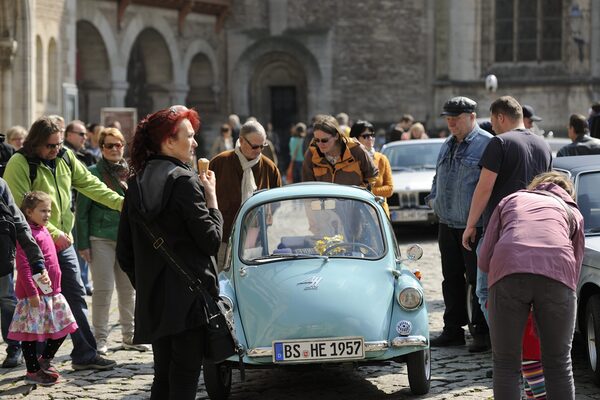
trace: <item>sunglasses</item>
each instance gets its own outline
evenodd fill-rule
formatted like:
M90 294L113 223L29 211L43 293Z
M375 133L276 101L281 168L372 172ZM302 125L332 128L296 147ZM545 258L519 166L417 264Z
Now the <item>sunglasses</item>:
M254 150L256 150L260 148L267 147L268 145L268 143L264 143L259 145L255 145L249 142L246 138L242 137L247 144Z
M62 147L63 143L63 141L62 141L58 143L47 143L45 146L46 148L51 150Z
M364 139L368 139L375 138L375 134L373 133L367 133L369 134L365 134L359 135Z
M86 132L76 131L70 131L67 133L71 133L76 134L82 137L85 136Z
M103 143L103 148L108 149L114 149L112 148L120 149L124 146L123 145L122 143L105 143L104 145Z
M330 141L334 137L330 137L321 139L315 137L314 139L313 139L315 143L320 144L318 143L322 143L324 144Z

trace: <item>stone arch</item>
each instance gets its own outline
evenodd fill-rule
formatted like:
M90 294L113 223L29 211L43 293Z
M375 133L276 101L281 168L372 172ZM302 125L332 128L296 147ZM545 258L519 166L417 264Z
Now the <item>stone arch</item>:
M155 14L146 14L138 13L127 26L122 36L121 53L126 61L125 65L129 65L129 60L132 54L132 50L135 43L139 38L143 31L148 29L152 29L156 31L167 48L170 60L181 60L179 49L178 41L171 25L163 18ZM175 64L171 61L171 66L173 73L173 83L178 84L184 84L187 70L180 67L180 63Z
M58 84L59 80L58 71L58 52L56 40L53 38L51 38L48 45L48 52L47 56L48 60L47 71L47 100L50 104L54 105L58 105Z
M41 37L37 34L35 41L35 45L36 57L35 61L36 65L35 71L36 93L36 101L40 103L44 102L44 69L43 46Z
M188 71L188 83L189 89L186 100L186 105L196 108L200 112L211 111L215 111L216 105L214 90L215 81L214 76L214 69L207 55L203 53L197 53L191 61Z
M277 70L284 68L284 64L291 68L290 73L300 79L300 75L304 75L305 83L298 86L303 92L299 94L299 110L298 119L306 121L319 110L327 109L328 100L326 96L321 96L322 88L323 74L319 63L315 56L301 43L290 38L279 37L262 40L247 48L234 63L230 79L232 83L230 93L235 94L230 96L232 100L232 111L244 115L256 114L254 108L259 107L258 111L263 112L259 105L261 100L250 94L261 85L261 76L267 79L267 75L261 73L261 69L270 68ZM256 116L260 118L269 118L270 115ZM266 82L263 78L262 82Z
M90 24L96 29L97 33L101 38L106 49L106 53L115 56L112 58L108 58L108 66L110 73L111 81L124 82L126 79L126 61L124 55L120 51L113 28L98 7L82 7L78 9L78 24L81 22L86 22Z
M127 80L129 85L124 104L129 107L137 107L139 116L143 116L156 110L169 106L171 101L169 94L173 83L173 64L170 54L169 47L160 32L152 28L145 28L139 35L132 46L127 68Z
M96 122L100 121L100 109L110 104L111 75L110 70L110 62L105 42L95 25L85 20L79 20L76 25L77 70L76 77L76 83L78 88L79 110L79 114L82 119L86 121Z

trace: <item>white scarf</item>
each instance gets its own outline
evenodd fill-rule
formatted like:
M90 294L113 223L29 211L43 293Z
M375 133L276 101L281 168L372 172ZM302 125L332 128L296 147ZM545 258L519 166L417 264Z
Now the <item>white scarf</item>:
M252 195L254 191L256 191L257 187L252 170L252 167L256 165L260 160L262 153L257 158L252 160L248 160L242 153L240 149L240 143L238 138L234 151L236 155L237 155L243 170L243 177L241 183L241 199L242 203Z

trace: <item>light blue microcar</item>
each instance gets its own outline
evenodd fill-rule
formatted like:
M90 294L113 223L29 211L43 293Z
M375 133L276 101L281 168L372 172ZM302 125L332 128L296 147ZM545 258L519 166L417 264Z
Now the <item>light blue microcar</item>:
M226 256L225 271L220 274L221 296L229 308L228 317L233 319L237 335L244 349L243 364L247 367L283 367L296 364L352 363L406 362L410 388L415 395L429 392L431 367L427 308L420 280L404 264L392 227L377 197L365 189L326 183L301 183L256 193L242 205L235 221ZM233 357L221 364L204 364L204 377L207 391L211 399L226 399L230 393L232 369L241 367L238 358ZM407 251L409 259L419 259L423 253L421 247L413 246Z

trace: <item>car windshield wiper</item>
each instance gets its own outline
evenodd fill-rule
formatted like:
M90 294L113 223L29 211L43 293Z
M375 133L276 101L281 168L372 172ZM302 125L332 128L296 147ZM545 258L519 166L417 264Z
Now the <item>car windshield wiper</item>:
M436 169L436 165L432 164L425 164L420 167L423 169Z
M414 169L412 168L400 166L394 166L393 168L392 166L392 171L414 171Z
M284 253L282 254L275 254L254 258L248 261L257 262L261 262L276 261L284 259L322 259L326 261L330 258L327 256L315 254L294 254Z
M600 233L600 227L594 227L596 228L585 229L585 233Z

